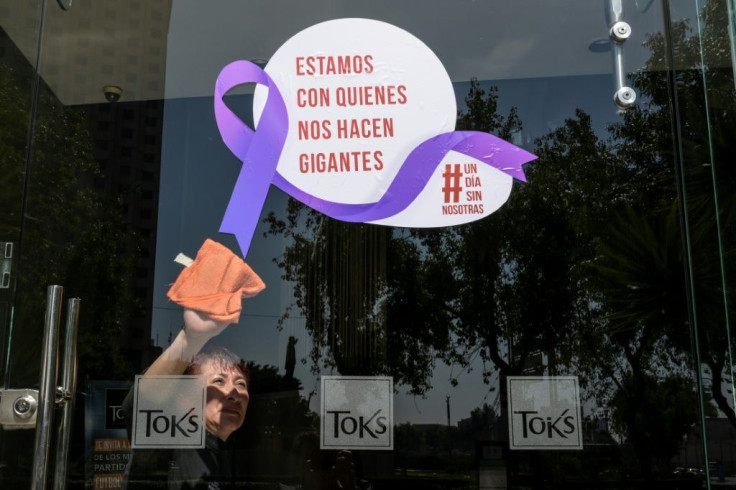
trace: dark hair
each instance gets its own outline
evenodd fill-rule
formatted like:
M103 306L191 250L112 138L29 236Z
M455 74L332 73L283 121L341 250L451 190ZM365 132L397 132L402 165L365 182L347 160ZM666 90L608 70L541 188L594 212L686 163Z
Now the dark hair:
M209 362L213 364L224 371L238 370L245 378L250 389L250 370L244 360L225 348L218 346L202 351L195 356L186 368L184 374L201 374L201 366Z

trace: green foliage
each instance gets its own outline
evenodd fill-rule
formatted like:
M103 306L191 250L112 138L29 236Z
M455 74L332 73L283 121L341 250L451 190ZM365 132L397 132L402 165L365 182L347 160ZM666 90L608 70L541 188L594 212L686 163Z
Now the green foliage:
M290 466L291 460L283 456L294 450L293 445L300 434L315 433L319 425L318 415L310 411L307 400L300 396L301 382L293 378L287 378L279 374L277 367L267 365L263 366L249 362L248 366L250 373L249 404L244 425L231 436L233 447L237 448L235 464L237 471L246 474L276 474L280 475L297 474L300 469Z
M484 361L483 377L488 381L499 372L503 397L505 375L520 374L534 355L545 353L547 374L577 374L591 402L616 408L617 426L644 477L657 468L662 470L696 417L691 336L697 333L703 364L710 368L713 400L736 425L736 419L724 393L723 375L733 363L727 352L733 337L724 326L732 311L734 263L736 200L732 191L736 178L733 136L736 132L736 101L724 1L712 0L703 8L703 35L693 35L686 22L672 22L667 43L664 34L652 34L645 43L652 53L646 66L630 78L639 95L639 103L608 128L607 138L595 133L590 115L578 109L560 127L534 142L539 159L525 168L529 182L515 185L509 201L492 216L463 226L431 230L384 230L373 233L362 225L339 224L291 202L287 221L271 219L272 231L293 238L281 265L297 290L297 307L307 315L307 328L317 341L312 360L315 364L327 356L342 373L346 366L340 359L340 343L329 336L345 317L360 327L368 318L386 332L387 356L365 372L391 374L418 394L426 391L434 357L467 368L476 357ZM379 292L357 313L341 303L328 282L354 273L348 268L362 252L349 244L353 240L364 244L380 233L376 244L384 261L371 286ZM498 91L471 79L465 110L458 113L458 129L486 131L508 139L522 127L515 110L499 115ZM656 408L673 402L691 408L668 411L654 421ZM340 283L340 294L353 290L351 280ZM342 244L343 249L330 248L330 240ZM683 243L683 225L687 225L687 243Z
M468 262L463 270L457 262L465 257L459 248L463 231L458 229L419 232L340 222L323 216L291 199L286 219L269 216L271 233L282 234L292 240L278 264L284 272L284 279L294 282L296 306L306 318L306 328L312 339L311 361L315 373L323 366L334 366L343 374L385 374L393 376L396 385L407 385L411 393L422 394L430 388L429 381L436 356L464 364L467 360L462 351L453 347L461 312L471 316L483 310L475 307L486 302L481 288L473 292L468 288L470 279L461 275L476 266ZM493 90L488 95L473 79L466 103L474 110L458 116L461 122L481 131L495 130L507 138L521 126L513 109L506 118L496 114L497 96ZM493 249L482 247L475 256L495 267L491 260ZM351 350L356 343L364 347Z
M635 380L632 375L623 380L622 385L611 400L613 429L626 434L625 443L632 446L638 468L638 474L646 476L656 475L665 477L671 475L670 462L679 452L683 437L698 420L698 406L692 402L695 389L692 380L678 375L665 376L662 380L650 375L644 375Z
M469 420L467 424L460 428L463 439L471 443L478 439L486 439L490 440L494 428L497 424L501 423L499 415L490 405L484 402L483 406L475 408L471 411Z
M736 90L729 58L730 51L725 1L713 0L706 3L701 13L702 32L697 36L686 21L672 22L668 41L661 33L650 36L646 43L652 53L647 66L632 77L632 82L642 95L642 106L627 113L622 122L611 127L611 134L616 138L619 155L640 168L642 186L637 193L642 197L617 213L608 234L598 240L598 257L592 267L598 278L596 298L606 322L610 341L618 346L634 368L642 373L677 367L684 373L692 366L693 341L697 338L702 365L696 369L709 368L711 398L736 427L736 416L730 405L723 376L734 362L728 359L728 346L734 339L729 333L728 318L734 318L733 288L736 200L731 190L736 182L733 162L736 157L732 136L736 130ZM674 184L678 185L678 201L670 190ZM672 71L661 70L662 66L674 66ZM677 113L669 111L676 102ZM674 176L668 168L676 168Z

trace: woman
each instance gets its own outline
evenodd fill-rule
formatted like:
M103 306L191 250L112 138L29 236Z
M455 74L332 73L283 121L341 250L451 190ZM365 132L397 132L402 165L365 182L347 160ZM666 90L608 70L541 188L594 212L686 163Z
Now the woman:
M126 470L127 489L149 488L148 481L166 478L169 489L205 488L209 490L223 490L234 486L232 471L232 453L228 445L229 436L243 424L249 400L248 384L249 372L243 361L224 348L210 353L199 353L206 343L225 329L229 324L238 322L244 298L253 297L265 288L265 284L247 264L226 247L207 238L193 261L181 255L175 260L186 266L167 293L168 298L184 308L184 327L170 345L149 367L144 376L203 374L207 383L205 417L206 440L204 449L144 450L135 452ZM134 401L132 389L123 404L130 436ZM153 394L165 398L167 393Z
M245 362L226 349L220 348L205 352L199 352L207 341L224 330L228 323L213 321L210 316L191 310L184 310L184 327L173 342L151 365L143 376L186 374L204 375L206 382L205 426L206 430L205 449L142 450L134 451L127 470L127 489L150 488L151 482L166 478L169 489L216 489L223 490L234 487L232 471L232 451L227 442L231 434L243 425L249 401L249 372ZM129 435L131 431L133 405L133 389L123 403Z

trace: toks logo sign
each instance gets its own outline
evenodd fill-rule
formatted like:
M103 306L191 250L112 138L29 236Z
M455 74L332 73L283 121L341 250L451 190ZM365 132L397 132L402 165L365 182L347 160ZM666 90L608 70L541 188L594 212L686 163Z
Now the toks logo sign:
M203 448L205 444L204 421L204 412L206 400L206 384L203 376L183 375L179 376L136 376L132 435L130 444L134 448Z
M513 179L526 180L521 166L537 157L489 133L454 130L457 111L453 86L441 62L425 44L407 32L389 24L373 20L352 18L334 20L315 25L293 36L272 57L264 69L248 61L236 61L223 68L216 81L214 107L218 128L227 147L244 163L219 231L236 235L243 254L247 253L270 183L325 215L345 221L408 227L434 227L455 225L485 218L505 203L510 193ZM223 98L230 89L254 81L257 85L253 101L256 130L252 130L225 105Z
M507 377L510 449L582 449L582 431L578 377Z
M391 377L323 376L321 382L321 449L379 449L386 450L393 449L393 382Z

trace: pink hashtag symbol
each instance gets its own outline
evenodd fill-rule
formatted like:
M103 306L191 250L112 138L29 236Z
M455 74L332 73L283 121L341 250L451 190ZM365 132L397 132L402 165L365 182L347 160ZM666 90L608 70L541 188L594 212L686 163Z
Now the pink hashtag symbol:
M455 203L459 202L459 194L463 189L460 185L460 179L463 175L460 169L460 164L451 164L446 164L445 171L442 175L445 179L442 191L444 194L444 203L455 202ZM452 169L453 165L454 165L454 172Z

